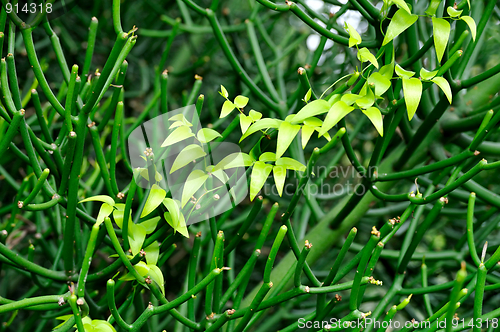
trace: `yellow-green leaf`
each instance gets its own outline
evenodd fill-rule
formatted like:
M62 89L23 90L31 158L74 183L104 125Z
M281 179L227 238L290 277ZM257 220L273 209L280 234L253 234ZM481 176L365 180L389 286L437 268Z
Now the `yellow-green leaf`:
M158 185L154 184L151 188L150 192L140 216L142 218L148 215L158 207L162 202L166 195L166 194L165 190L159 187Z
M200 188L204 184L209 175L200 170L193 170L189 175L186 180L183 187L181 203L182 209L191 198Z
M113 198L109 196L105 195L95 195L97 196L93 196L80 201L78 202L81 203L92 201L98 201L109 204L109 205L114 206L115 204L115 202Z
M298 133L301 127L300 125L294 125L285 121L281 123L279 128L277 140L277 148L276 157L279 158L284 154L295 137Z
M396 4L398 7L403 9L409 14L411 14L410 8L408 7L407 3L403 0L392 0L392 2Z
M168 224L171 225L175 232L179 232L182 235L188 238L189 238L189 233L186 226L184 215L180 213L178 215L178 219L173 219L171 213L167 212L165 212L164 216Z
M250 99L244 96L238 95L234 100L234 105L236 105L239 109L244 108L247 104L249 100Z
M129 223L129 242L131 251L133 256L137 255L140 251L144 242L146 235L146 231L144 227L142 225L138 224L131 223L130 225Z
M259 158L260 161L267 162L275 162L276 160L276 154L272 152L264 152Z
M417 21L419 15L414 15L409 13L404 9L399 9L393 16L389 25L384 39L382 45L383 46L387 44L413 24Z
M383 136L383 120L382 115L379 109L375 107L371 107L362 111L370 120L380 135L381 136Z
M96 224L99 225L104 221L105 217L108 217L113 211L113 206L112 206L107 203L103 203L101 206L96 220Z
M302 172L306 170L306 166L294 159L286 157L282 157L277 160L275 164L278 166L282 166L288 169Z
M222 84L221 86L221 92L220 92L221 94L224 98L228 98L229 95L227 90L226 89Z
M296 115L293 120L293 123L299 123L306 119L310 117L328 112L330 106L329 104L326 100L320 99L311 102L304 106Z
M148 274L153 281L157 283L161 290L162 294L165 294L165 290L164 285L165 284L164 279L162 272L158 266L154 265L149 265L150 270L149 270Z
M197 134L197 139L202 143L206 143L210 142L216 138L219 137L223 137L218 132L212 129L208 128L203 128L199 130Z
M251 111L250 109L249 116L252 120L254 122L262 118L262 113L259 112L252 109Z
M148 265L156 265L159 255L159 244L157 241L153 241L150 245L145 248L144 249L144 250L146 254L145 258Z
M469 27L471 31L471 35L473 40L475 41L476 37L476 24L473 18L469 16L463 16L459 18L464 21Z
M376 57L365 47L360 49L359 50L357 56L360 61L362 62L366 62L368 61L378 69L379 67Z
M203 157L207 154L199 145L195 144L191 144L183 149L177 156L173 163L171 168L170 173L171 174L176 171L199 158Z
M176 143L184 140L190 137L193 137L194 135L192 132L190 127L186 126L181 126L172 131L162 144L161 147L166 147L172 145Z
M246 134L245 133L252 123L252 120L250 116L246 116L245 114L240 114L240 125L242 133L242 134Z
M431 72L422 67L420 71L420 77L424 80L428 81L435 77L438 72L438 70L433 71Z
M301 133L301 139L302 147L304 150L306 146L311 137L315 130L315 128L311 126L305 124L302 126Z
M409 120L412 119L418 107L421 98L422 90L422 84L420 80L416 78L403 78L403 89L404 97L407 108L408 116Z
M251 175L250 190L250 200L252 201L262 188L264 185L269 175L273 168L273 165L267 164L261 161L258 161L254 164Z
M274 166L273 169L273 175L277 190L280 197L282 196L286 175L286 168L283 166Z
M396 64L395 69L395 71L398 76L402 78L408 78L406 79L413 77L415 74L416 73L412 71L408 71L404 69L398 64Z
M344 27L345 29L349 34L350 38L349 39L349 47L352 47L362 42L362 39L358 32L355 30L353 26L346 22Z
M440 87L440 88L446 96L450 104L452 103L452 93L450 85L446 79L442 77L434 77L431 81Z
M463 11L464 10L458 10L452 7L452 6L448 6L450 7L447 7L447 13L451 16L449 17L455 18L459 17Z
M391 81L384 76L379 72L374 72L376 73L371 74L367 81L369 84L373 84L375 88L375 94L376 96L380 96L384 94L389 88L391 85Z
M330 130L334 126L343 118L353 110L354 110L354 107L347 105L344 101L339 101L333 105L330 109L319 132L319 135L322 136Z
M361 96L357 94L347 93L341 97L341 100L347 104L347 105L351 106L357 100L361 98Z
M367 91L366 95L363 96L363 97L356 100L356 104L361 108L366 109L370 107L374 104L375 100L375 96L371 88L368 88Z
M229 114L234 110L235 106L231 101L227 100L223 103L223 104L220 116L220 118L224 118L225 117Z
M450 33L450 24L446 19L440 18L432 17L433 29L433 36L438 62L440 63L444 54L448 41Z
M161 218L158 215L157 217L151 218L140 223L140 225L144 227L147 234L149 234L153 232L156 228L158 223Z
M277 128L280 126L281 120L269 118L265 118L257 121L248 128L244 135L240 138L240 142L244 140L245 138L258 131L270 128Z
M221 169L228 169L232 168L250 166L252 165L254 161L251 156L247 155L249 154L239 152L235 152L230 154L222 159L213 169L214 172Z

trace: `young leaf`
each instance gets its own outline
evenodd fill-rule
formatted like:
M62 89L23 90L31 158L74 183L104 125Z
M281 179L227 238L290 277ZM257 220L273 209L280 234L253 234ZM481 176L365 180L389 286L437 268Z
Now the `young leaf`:
M274 166L273 169L273 175L277 190L280 197L282 196L284 184L285 184L286 172L286 168L283 166Z
M349 93L345 93L341 98L342 101L346 103L346 104L350 106L359 99L361 98L361 96L356 94Z
M367 91L366 95L356 100L356 104L361 108L366 109L370 107L374 104L375 100L375 96L371 88L368 88Z
M280 126L281 120L269 118L265 118L255 122L255 123L251 125L245 133L240 139L240 142L244 140L247 137L256 132L260 130L271 128L277 128Z
M197 139L202 143L206 143L210 142L216 138L219 137L223 137L218 132L212 129L208 128L203 128L199 130L197 134Z
M221 86L221 92L220 92L221 94L224 98L228 98L229 95L227 90L226 89L222 84Z
M298 112L294 118L293 123L299 123L306 119L310 117L328 112L330 106L329 104L326 100L320 99L311 102L306 105Z
M116 204L115 207L116 209L112 212L113 214L113 218L115 222L120 229L122 229L123 223L123 219L125 204L119 203L121 204ZM132 222L132 220L131 215L132 211L130 211L129 218L129 227Z
M152 241L154 242L144 249L144 250L146 254L145 258L148 265L156 265L158 260L159 252L159 243L156 241Z
M235 153L230 154L222 159L213 169L213 172L217 171L217 170L234 168L239 167L251 166L252 165L254 161L251 156L247 155L249 154L239 152L235 152Z
M464 10L458 10L452 7L452 6L448 6L450 7L447 7L447 13L451 16L449 17L455 18L459 17L463 11Z
M434 77L431 81L440 87L441 90L443 91L447 98L450 104L452 103L452 93L451 88L448 82L445 78L441 77Z
M444 54L448 41L450 33L450 24L446 19L440 18L432 17L433 29L433 35L436 52L437 56L439 64L440 63Z
M385 78L390 81L392 78L395 70L394 53L393 54L393 59L391 63L386 65L382 66L378 72L381 75Z
M301 139L302 147L304 150L310 138L314 132L315 130L315 128L311 126L305 124L302 126L301 133Z
M164 279L162 272L158 266L148 264L148 265L150 269L148 273L149 277L155 282L157 283L161 290L162 294L165 294L165 290L164 285L165 284Z
M185 181L182 193L181 207L183 208L186 204L191 198L200 188L204 184L209 175L200 170L193 170L189 175Z
M142 218L148 215L158 207L162 202L166 195L166 191L161 188L158 185L154 184L151 189L141 214L140 218Z
M437 70L430 72L424 68L422 67L420 71L420 76L423 80L428 81L435 77L438 72L438 70Z
M144 227L147 234L154 232L160 219L162 219L158 216L144 221L139 224Z
M244 96L238 95L234 100L234 105L235 103L236 107L240 108L240 109L245 107L247 104L249 100L250 99Z
M108 322L104 320L92 320L92 322L93 330L90 331L99 332L116 332L116 331L112 325Z
M113 198L109 196L105 195L98 195L90 197L89 197L83 200L79 201L79 203L82 203L90 201L98 201L109 204L109 205L114 206L115 204L115 202Z
M302 172L306 170L306 166L299 162L294 159L286 157L282 157L282 158L277 159L275 164L278 166L283 166L287 169L298 171Z
M258 161L254 164L251 175L250 190L250 200L252 201L262 188L264 185L269 175L273 168L273 165L267 164L261 161Z
M178 203L179 202L170 198L165 198L162 202L167 209L171 216L172 216L173 220L177 220L179 219L181 214L180 212L180 208Z
M140 251L144 242L146 236L146 232L145 228L141 225L132 223L129 228L129 242L132 253L133 256L137 255Z
M166 221L173 228L175 232L179 232L182 235L188 238L189 238L189 233L186 226L184 215L180 213L178 215L178 219L173 219L171 213L167 212L165 212L164 216Z
M370 120L380 135L381 136L383 136L383 120L382 115L379 109L375 107L371 107L367 109L362 111Z
M375 94L376 96L380 96L384 94L389 88L391 85L391 81L384 76L379 72L374 72L376 73L371 74L367 81L369 85L370 84L374 84L375 90Z
M306 94L303 100L307 103L308 103L309 99L310 100L312 92L312 90L310 87Z
M259 158L260 161L267 162L275 162L276 160L276 154L272 152L264 152Z
M343 118L353 110L354 110L354 107L347 105L344 101L339 101L333 105L330 109L319 132L319 135L322 136L330 130L334 126Z
M376 57L365 47L360 49L359 50L357 56L360 61L362 62L366 62L368 61L378 69L379 67Z
M431 0L429 5L425 13L430 16L435 16L435 14L442 0Z
M240 125L242 133L243 134L245 134L246 131L252 123L252 118L251 120L250 116L246 116L245 114L240 114Z
M398 76L402 78L406 78L408 79L414 76L416 72L404 70L399 64L396 64L395 69L395 71Z
M256 111L252 109L251 111L250 109L249 116L253 122L260 120L262 117L262 113Z
M187 126L181 126L172 131L162 144L161 147L166 147L174 144L184 140L190 137L193 137L194 135L191 130L191 128Z
M177 156L173 163L171 168L170 173L171 174L179 169L192 162L199 158L203 157L207 154L199 145L195 144L191 144L183 149Z
M277 148L276 157L279 158L284 154L295 137L299 131L301 127L300 125L293 125L285 121L281 123L281 124L278 130L277 144Z
M467 23L466 24L469 26L469 27L471 31L471 35L473 40L475 41L476 35L476 24L473 18L469 16L463 16L459 18Z
M96 221L96 224L99 225L104 221L104 218L109 216L113 211L113 206L112 206L107 203L103 203L100 208Z
M230 114L234 109L236 107L231 101L227 100L223 103L223 104L220 116L220 118L223 118Z
M392 0L392 2L396 4L398 7L403 9L409 14L411 14L410 8L408 7L407 3L403 0Z
M356 45L361 43L362 41L361 37L357 31L355 30L353 26L346 22L345 23L344 29L348 32L350 37L349 40L349 47L352 47Z
M387 44L413 24L417 21L419 15L415 15L409 14L405 9L399 9L394 15L389 25L384 39L382 45L383 46Z
M404 97L407 108L408 116L409 120L412 119L418 107L420 100L422 92L422 84L420 80L416 78L403 78L403 89Z
M316 129L317 127L321 127L323 123L323 121L315 117L311 117L306 119L303 121L304 124L315 128Z

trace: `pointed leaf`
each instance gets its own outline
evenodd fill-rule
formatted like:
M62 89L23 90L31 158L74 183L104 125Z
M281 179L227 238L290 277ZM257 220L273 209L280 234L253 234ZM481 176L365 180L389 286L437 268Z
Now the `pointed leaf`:
M415 74L416 73L412 71L408 71L404 69L398 64L396 64L395 69L396 74L400 77L403 78L410 78L414 76Z
M166 191L161 188L158 185L154 184L151 189L150 192L140 216L142 218L148 215L156 209L162 202L166 195Z
M382 45L383 46L387 44L413 24L417 21L419 15L414 15L410 14L404 9L399 9L394 15L389 25L384 39Z
M180 126L170 133L169 135L162 144L161 147L166 147L194 136L192 132L190 127L184 126Z
M158 242L157 241L153 241L150 245L145 248L144 249L144 250L146 254L145 258L148 265L156 265L158 260L160 247Z
M473 40L475 41L476 37L476 24L473 18L469 16L463 16L459 18L466 22L469 27L471 31L471 35Z
M440 18L432 17L433 29L433 35L436 52L437 57L439 63L440 63L444 54L447 45L450 33L450 24L446 19Z
M221 169L218 170L214 171L213 170L212 175L213 175L221 182L224 184L229 181L229 176Z
M349 93L345 93L341 98L342 101L346 103L346 104L350 106L356 102L356 100L360 99L361 97L360 95Z
M293 140L298 133L301 127L300 125L293 125L285 121L281 123L279 128L277 140L277 148L276 157L278 158L282 156L286 151Z
M276 161L276 165L279 166L283 166L287 169L298 171L302 172L306 170L306 166L299 162L294 159L286 157L282 157Z
M267 164L261 161L258 161L254 164L251 175L250 190L250 200L252 201L262 188L264 185L269 175L273 168L273 165Z
M344 29L348 32L350 37L349 40L349 47L352 47L362 42L362 39L358 32L356 31L352 25L346 22L345 21L345 25Z
M310 99L311 98L312 90L310 87L306 94L303 100L307 103Z
M167 212L165 212L164 216L167 222L171 225L175 232L178 232L182 235L188 238L189 238L189 233L186 226L184 215L180 213L178 215L178 219L173 219L171 213Z
M267 162L275 162L276 160L276 154L272 152L264 152L259 158L260 161Z
M92 201L98 201L109 204L109 205L114 206L115 204L115 202L113 198L109 196L105 195L96 195L98 196L93 196L80 201L78 202L81 203Z
M442 77L434 77L431 81L437 85L439 86L446 96L450 104L452 103L452 93L450 85L446 79Z
M222 169L228 169L232 168L250 166L253 164L254 160L248 154L239 152L235 152L235 153L230 154L224 158L214 167L213 171L216 171Z
M179 202L170 198L165 198L163 201L164 206L166 207L173 219L174 220L178 220L180 217L180 208L178 203Z
M123 219L125 204L120 203L115 205L116 209L113 212L113 219L120 229L122 229L123 223ZM129 227L131 222L132 224L132 219L131 217L132 211L130 211L129 216Z
M392 0L392 2L398 6L398 7L403 9L409 14L411 14L410 8L408 7L407 3L403 0Z
M387 65L382 66L378 72L381 75L385 78L390 81L392 79L394 71L395 71L395 67L394 58L391 63ZM394 57L394 52L393 54L393 59Z
M304 124L309 126L312 127L316 128L317 127L321 127L323 123L323 121L315 117L311 117L306 119L303 121Z
M382 95L388 90L391 85L391 81L384 76L379 72L374 72L376 73L371 74L367 81L369 84L373 84L375 88L375 94L376 96L380 96Z
M129 226L129 242L131 251L133 256L137 255L140 251L144 242L146 235L146 231L144 227L142 225L138 224L131 223Z
M380 135L381 136L383 136L383 120L382 115L379 109L375 107L371 107L367 109L362 111L370 120Z
M140 175L145 179L148 181L149 181L149 173L148 169L144 168L141 168L140 171ZM158 172L156 171L155 178L156 181L159 182L163 179L162 175ZM155 169L156 170L156 165L154 165Z
M298 112L294 118L293 123L299 123L306 119L310 117L328 112L330 106L329 104L326 100L320 99L311 102L306 105Z
M273 175L277 190L280 197L282 196L284 184L285 184L286 172L286 168L283 166L274 166L273 169Z
M223 136L216 131L212 129L208 128L203 128L199 130L197 134L197 139L202 143L206 143L210 142L216 138L218 137L222 137Z
M241 95L238 95L234 100L234 105L235 103L236 107L240 108L240 109L245 107L248 104L249 98L246 97Z
M220 118L223 118L230 114L234 109L236 107L231 101L227 100L223 103L223 104L220 116Z
M147 267L147 264L141 261L135 265L134 266L135 270L139 273L139 275L143 276L143 277L147 275L150 269L148 265Z
M338 123L338 122L353 110L354 110L354 107L347 105L344 101L339 101L333 105L330 109L326 117L319 133L322 136Z
M150 265L148 264L150 269L148 273L148 274L153 281L157 283L160 288L162 294L165 294L165 290L164 283L165 285L163 274L159 267L155 265Z
M422 92L422 84L420 80L416 78L403 78L403 89L404 97L407 108L408 116L409 120L412 119L418 107L420 100Z
M255 122L255 123L251 125L242 137L241 136L240 142L244 140L245 138L258 131L270 128L278 128L281 122L281 120L274 119L270 118L265 118Z
M252 109L251 111L250 109L249 116L252 120L254 122L262 118L262 113L259 112Z
M375 96L371 88L368 88L367 91L366 95L361 98L357 100L356 99L356 104L361 108L366 109L370 107L374 104L375 100Z
M200 188L204 184L209 175L200 170L193 170L189 175L185 181L182 193L181 207L183 208L186 204L191 198Z
M157 226L157 225L161 218L158 216L144 221L139 224L144 227L147 234L154 232Z
M246 134L245 133L252 123L252 118L251 120L250 116L246 116L245 114L240 114L240 125L242 133L242 134Z
M221 86L221 92L220 92L221 94L224 98L228 98L229 95L227 90L226 89L222 84Z
M307 125L303 125L302 127L301 134L301 139L302 147L304 150L307 144L315 130L315 128L311 126Z
M438 72L438 70L437 70L430 72L424 68L422 67L420 71L420 77L424 80L428 81L435 77Z
M464 10L458 10L452 7L452 6L448 6L450 7L447 7L447 13L451 16L449 17L455 18L459 17L463 11Z
M359 50L357 55L358 59L362 62L366 62L368 61L378 69L379 67L376 57L365 47Z
M183 149L177 156L172 165L170 172L171 175L174 172L199 158L203 157L207 154L199 145L195 144L191 144Z
M99 213L96 220L96 224L99 225L104 221L105 217L108 217L113 211L113 206L110 205L106 203L103 203L100 208Z

